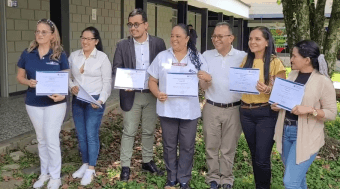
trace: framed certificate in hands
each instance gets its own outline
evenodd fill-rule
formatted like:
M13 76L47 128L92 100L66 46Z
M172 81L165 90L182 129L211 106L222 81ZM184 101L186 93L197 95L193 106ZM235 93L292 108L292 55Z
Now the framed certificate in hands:
M117 68L115 82L114 88L117 89L130 89L143 90L144 88L146 76L146 70L131 69L123 68Z
M298 83L287 80L280 78L276 77L271 94L269 101L269 103L273 104L274 103L278 103L278 105L277 106L283 109L290 111L297 105L300 105L302 101L304 94L304 90L305 88L303 84Z
M39 96L44 96L56 94L64 95L68 95L68 72L56 71L36 71L36 78L37 82L36 89L36 95Z
M170 97L197 97L198 95L198 78L196 73L167 73L166 82L166 94Z

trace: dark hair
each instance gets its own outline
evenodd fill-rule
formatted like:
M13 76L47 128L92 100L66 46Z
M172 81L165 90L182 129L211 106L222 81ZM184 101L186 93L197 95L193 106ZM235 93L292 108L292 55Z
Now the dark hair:
M268 41L268 45L265 49L264 57L264 76L265 84L269 84L270 79L269 76L270 63L272 60L273 55L276 55L274 41L272 35L270 31L267 27L257 26L259 27L255 27L252 31L257 30L261 31L263 35L264 38ZM255 55L249 48L246 62L244 66L244 68L252 68L255 56Z
M199 70L200 70L200 68L202 64L202 62L201 62L199 57L198 52L191 38L189 37L189 40L187 45L188 51L189 49L191 50L189 56L189 57L191 61L195 66L196 69ZM175 26L174 27L178 26L184 30L186 35L189 36L189 30L187 26L184 24L180 23Z
M93 34L94 38L99 40L99 41L96 46L97 50L104 52L103 51L103 47L101 38L99 32L95 27L91 26L86 28L82 31L81 35L82 34L86 31L90 31Z
M222 26L227 26L231 35L233 35L233 29L229 23L225 22L218 22L215 27Z
M193 25L191 24L189 24L188 27L193 27Z
M319 72L319 63L318 58L320 55L320 49L317 43L311 40L303 40L294 45L298 50L298 52L301 56L305 58L309 57L311 61L312 66L313 68L318 70Z
M147 22L147 15L145 11L142 10L144 9L138 8L136 9L135 9L131 12L129 14L128 19L131 17L138 15L141 15L142 17L143 22Z

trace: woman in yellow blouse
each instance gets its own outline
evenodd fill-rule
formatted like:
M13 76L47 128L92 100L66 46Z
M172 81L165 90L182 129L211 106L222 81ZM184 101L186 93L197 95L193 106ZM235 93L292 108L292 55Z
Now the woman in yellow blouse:
M240 118L244 134L251 152L253 169L256 186L256 189L270 189L271 177L271 163L270 156L274 142L273 137L278 113L272 110L271 109L268 102L275 77L285 78L285 69L281 61L276 56L275 48L272 36L268 28L264 27L257 27L251 31L248 44L249 45L248 55L240 66L244 68L256 68L260 70L260 76L256 88L260 93L259 95L251 94L243 94L242 99L242 103L240 109Z

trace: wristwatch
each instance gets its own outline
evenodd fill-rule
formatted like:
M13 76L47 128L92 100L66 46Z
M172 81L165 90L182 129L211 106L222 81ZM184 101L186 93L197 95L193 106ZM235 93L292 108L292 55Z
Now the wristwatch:
M316 109L314 108L313 107L313 112L312 114L315 118L318 114L318 113Z

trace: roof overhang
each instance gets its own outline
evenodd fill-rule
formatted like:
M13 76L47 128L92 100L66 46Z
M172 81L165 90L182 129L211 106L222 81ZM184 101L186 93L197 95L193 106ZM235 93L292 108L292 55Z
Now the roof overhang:
M249 19L249 14L250 8L251 6L245 3L240 0L185 0L189 3L187 4L193 6L200 8L206 8L210 11L219 12L217 13L221 12L225 15L229 16L233 16L237 18Z

